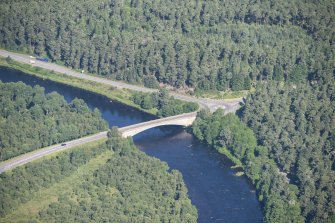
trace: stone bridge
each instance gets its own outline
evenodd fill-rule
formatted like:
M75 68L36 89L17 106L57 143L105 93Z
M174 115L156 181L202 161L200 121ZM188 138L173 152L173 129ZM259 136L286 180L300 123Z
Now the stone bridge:
M0 173L1 173L33 161L42 157L65 150L91 142L107 138L107 131L106 131L95 134L70 141L54 145L38 150L30 152L8 160L0 162ZM148 129L160 126L169 125L176 125L187 126L191 125L196 118L197 112L193 112L154 120L124 127L119 129L119 131L123 137L133 136L139 133Z
M193 123L196 118L197 112L193 112L191 113L185 113L180 115L172 116L165 118L158 119L128 126L121 128L119 128L119 132L121 133L122 137L126 137L133 136L139 133L148 129L160 126L168 125L172 125L189 126Z

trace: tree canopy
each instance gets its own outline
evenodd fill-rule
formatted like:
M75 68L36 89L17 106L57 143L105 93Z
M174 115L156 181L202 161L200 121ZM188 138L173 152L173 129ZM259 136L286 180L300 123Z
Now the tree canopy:
M210 1L186 0L161 1L143 0L103 0L99 1L91 0L43 1L39 0L19 1L5 0L0 3L0 47L49 57L53 61L57 61L76 69L82 69L118 80L143 83L149 87L158 87L157 82L180 88L211 90L235 90L250 89L250 84L261 81L282 80L289 82L302 82L318 73L332 68L334 55L334 5L332 0L308 1L291 0L271 1L254 1L250 0L232 1L214 0Z
M157 110L157 115L160 117L166 117L184 113L192 112L198 110L199 106L197 103L193 102L187 102L179 100L169 96L169 92L165 89L161 89L158 93L155 92L150 94L148 93L142 93L138 92L133 95L133 101L134 103L139 105L143 108L145 109L149 109L156 108Z
M302 214L305 218L307 222L324 222L335 220L335 153L335 81L333 74L328 73L321 78L309 84L288 85L272 84L263 86L257 90L254 94L247 98L245 107L242 113L242 120L255 132L259 144L265 147L266 152L276 163L281 170L289 176L291 183L297 186L298 201L301 206Z
M257 194L264 210L264 220L267 222L304 222L300 210L300 205L297 201L297 195L295 186L289 183L285 176L281 174L274 160L269 157L264 147L258 145L256 137L253 131L246 126L236 115L232 114L224 115L224 110L218 110L212 115L205 112L201 112L192 126L192 130L194 134L198 139L203 140L212 145L221 153L226 155L243 168L247 176L251 179L257 190Z
M308 83L292 84L283 84L282 82L268 83L258 86L257 90L246 98L245 104L239 112L239 117L232 114L224 116L224 111L218 110L212 115L202 111L197 118L192 128L194 135L212 145L220 152L228 156L234 161L242 165L246 174L252 181L256 187L258 196L263 205L266 222L333 222L335 218L335 158L334 154L335 142L335 77L332 72L328 72Z
M55 199L44 201L49 205L36 207L35 215L31 215L24 221L39 222L165 222L184 222L189 223L197 221L197 211L188 197L188 193L181 173L175 170L170 170L167 164L156 158L150 157L137 149L131 139L122 139L115 127L108 133L109 141L85 148L79 148L61 153L56 156L28 164L24 167L19 167L10 172L0 174L0 195L2 201L0 207L0 221L24 204L37 198L39 193L61 182L67 182L67 177L80 176L74 185L70 180L66 185L66 189L53 192ZM79 169L87 170L87 164L96 160L100 163L96 168L90 171L80 174ZM106 151L110 151L105 161L101 162L101 155L106 156Z
M106 130L108 125L101 117L101 114L98 109L91 111L84 101L80 99L74 99L71 103L67 103L63 97L55 92L45 94L44 89L37 85L33 87L28 86L21 82L15 83L4 83L0 82L0 161L8 159L27 152L54 144L67 141L72 139L76 139L86 135L95 133Z

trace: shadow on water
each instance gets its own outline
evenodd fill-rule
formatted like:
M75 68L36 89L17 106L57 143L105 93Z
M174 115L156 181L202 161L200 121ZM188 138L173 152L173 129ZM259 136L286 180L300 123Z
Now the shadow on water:
M167 162L171 169L176 169L182 172L192 203L197 207L199 214L199 222L262 222L262 213L252 186L246 177L235 177L236 170L229 168L234 164L215 150L215 149L200 142L182 128L176 127L167 134L161 134L159 129L151 129L134 137L135 144L143 151L147 154L158 158Z
M83 99L88 105L91 109L98 108L102 114L103 118L109 122L109 126L116 126L121 127L133 124L144 121L155 119L155 117L151 115L141 112L136 109L111 100L104 96L77 88L69 86L48 80L35 77L16 70L0 67L0 80L3 82L18 82L20 81L28 85L33 86L38 85L45 88L46 93L56 92L60 94L64 97L67 102L71 102L75 98Z
M234 174L237 171L230 168L232 164L228 159L218 153L212 148L200 142L187 132L181 126L165 126L163 127L153 128L134 136L134 141L138 148L147 154L158 158L168 163L171 169L177 169L182 173L186 184L193 204L197 207L199 215L199 223L224 222L234 223L243 222L262 222L262 213L253 188L246 177L235 177ZM92 93L72 87L41 79L21 73L21 72L0 67L0 80L3 82L14 82L21 81L32 86L37 84L45 88L46 93L55 91L61 94L68 101L72 101L75 97L83 99L92 108L97 107L101 112L104 119L107 120L110 126L117 126L121 127L145 121L154 119L154 117L134 109L115 102L111 102L108 98Z

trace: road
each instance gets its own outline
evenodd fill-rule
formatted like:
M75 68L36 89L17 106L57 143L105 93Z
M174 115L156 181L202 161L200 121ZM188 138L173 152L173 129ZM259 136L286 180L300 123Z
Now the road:
M45 156L77 146L104 138L107 136L107 132L102 132L97 134L66 142L64 146L60 144L55 145L35 151L22 155L6 161L0 163L0 173L14 168ZM34 65L39 67L61 73L78 78L92 81L101 83L119 88L123 88L132 90L136 91L147 92L152 92L159 91L156 89L151 89L139 86L132 85L121 82L114 81L77 72L62 66L57 65L52 63L41 62L36 60ZM234 112L240 107L240 103L243 99L221 100L197 98L186 95L180 94L173 92L169 94L178 99L185 101L198 103L202 108L208 108L212 112L219 108L224 108L226 113ZM25 63L30 64L30 59L29 55L27 55L9 52L4 50L0 50L0 56L6 57L10 56L14 60Z
M173 125L188 126L192 125L192 124L196 118L197 114L197 112L193 112L189 113L184 113L179 115L171 116L167 117L140 123L120 128L119 129L120 134L121 133L122 137L126 137L133 136L139 133L148 129L160 126L169 125Z
M16 157L2 162L0 162L0 174L5 171L10 170L38 159L51 154L59 152L65 150L91 142L105 138L107 138L107 131L106 131L74 140L47 147L42 149L36 150ZM168 122L173 125L178 124L181 119L182 125L186 119L193 119L189 124L193 122L196 116L196 112L187 113L154 120L140 123L120 128L119 127L119 131L122 135L124 132L128 132L132 130L136 130L140 127L144 129L142 131L149 128L147 128L148 124L150 128L157 126L164 125Z
M107 131L103 132L88 136L78 139L70 141L64 143L51 146L38 150L30 152L0 163L0 173L13 169L17 167L38 159L43 157L54 153L72 148L86 143L95 141L100 139L107 138ZM66 144L63 147L62 144Z
M152 89L140 86L133 85L121 82L111 80L103 78L80 73L62 66L51 63L42 62L42 61L35 60L35 66L61 73L78 78L92 81L112 86L117 88L121 88L144 92L157 92L157 89ZM242 100L242 98L234 99L219 100L213 99L197 98L190 96L181 94L174 92L170 92L170 95L178 99L185 101L198 103L201 108L208 108L212 112L219 108L225 109L226 113L234 112L240 107L240 103ZM24 63L30 64L30 59L29 55L20 54L6 51L4 50L0 50L0 56L6 57L10 56L14 60Z

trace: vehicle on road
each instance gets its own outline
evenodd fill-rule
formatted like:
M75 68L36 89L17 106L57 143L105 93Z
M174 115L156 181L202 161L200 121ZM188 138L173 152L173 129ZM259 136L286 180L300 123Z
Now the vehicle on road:
M45 57L37 57L36 59L43 62L49 62L49 59Z
M67 144L63 143L62 142L61 146L65 146Z

